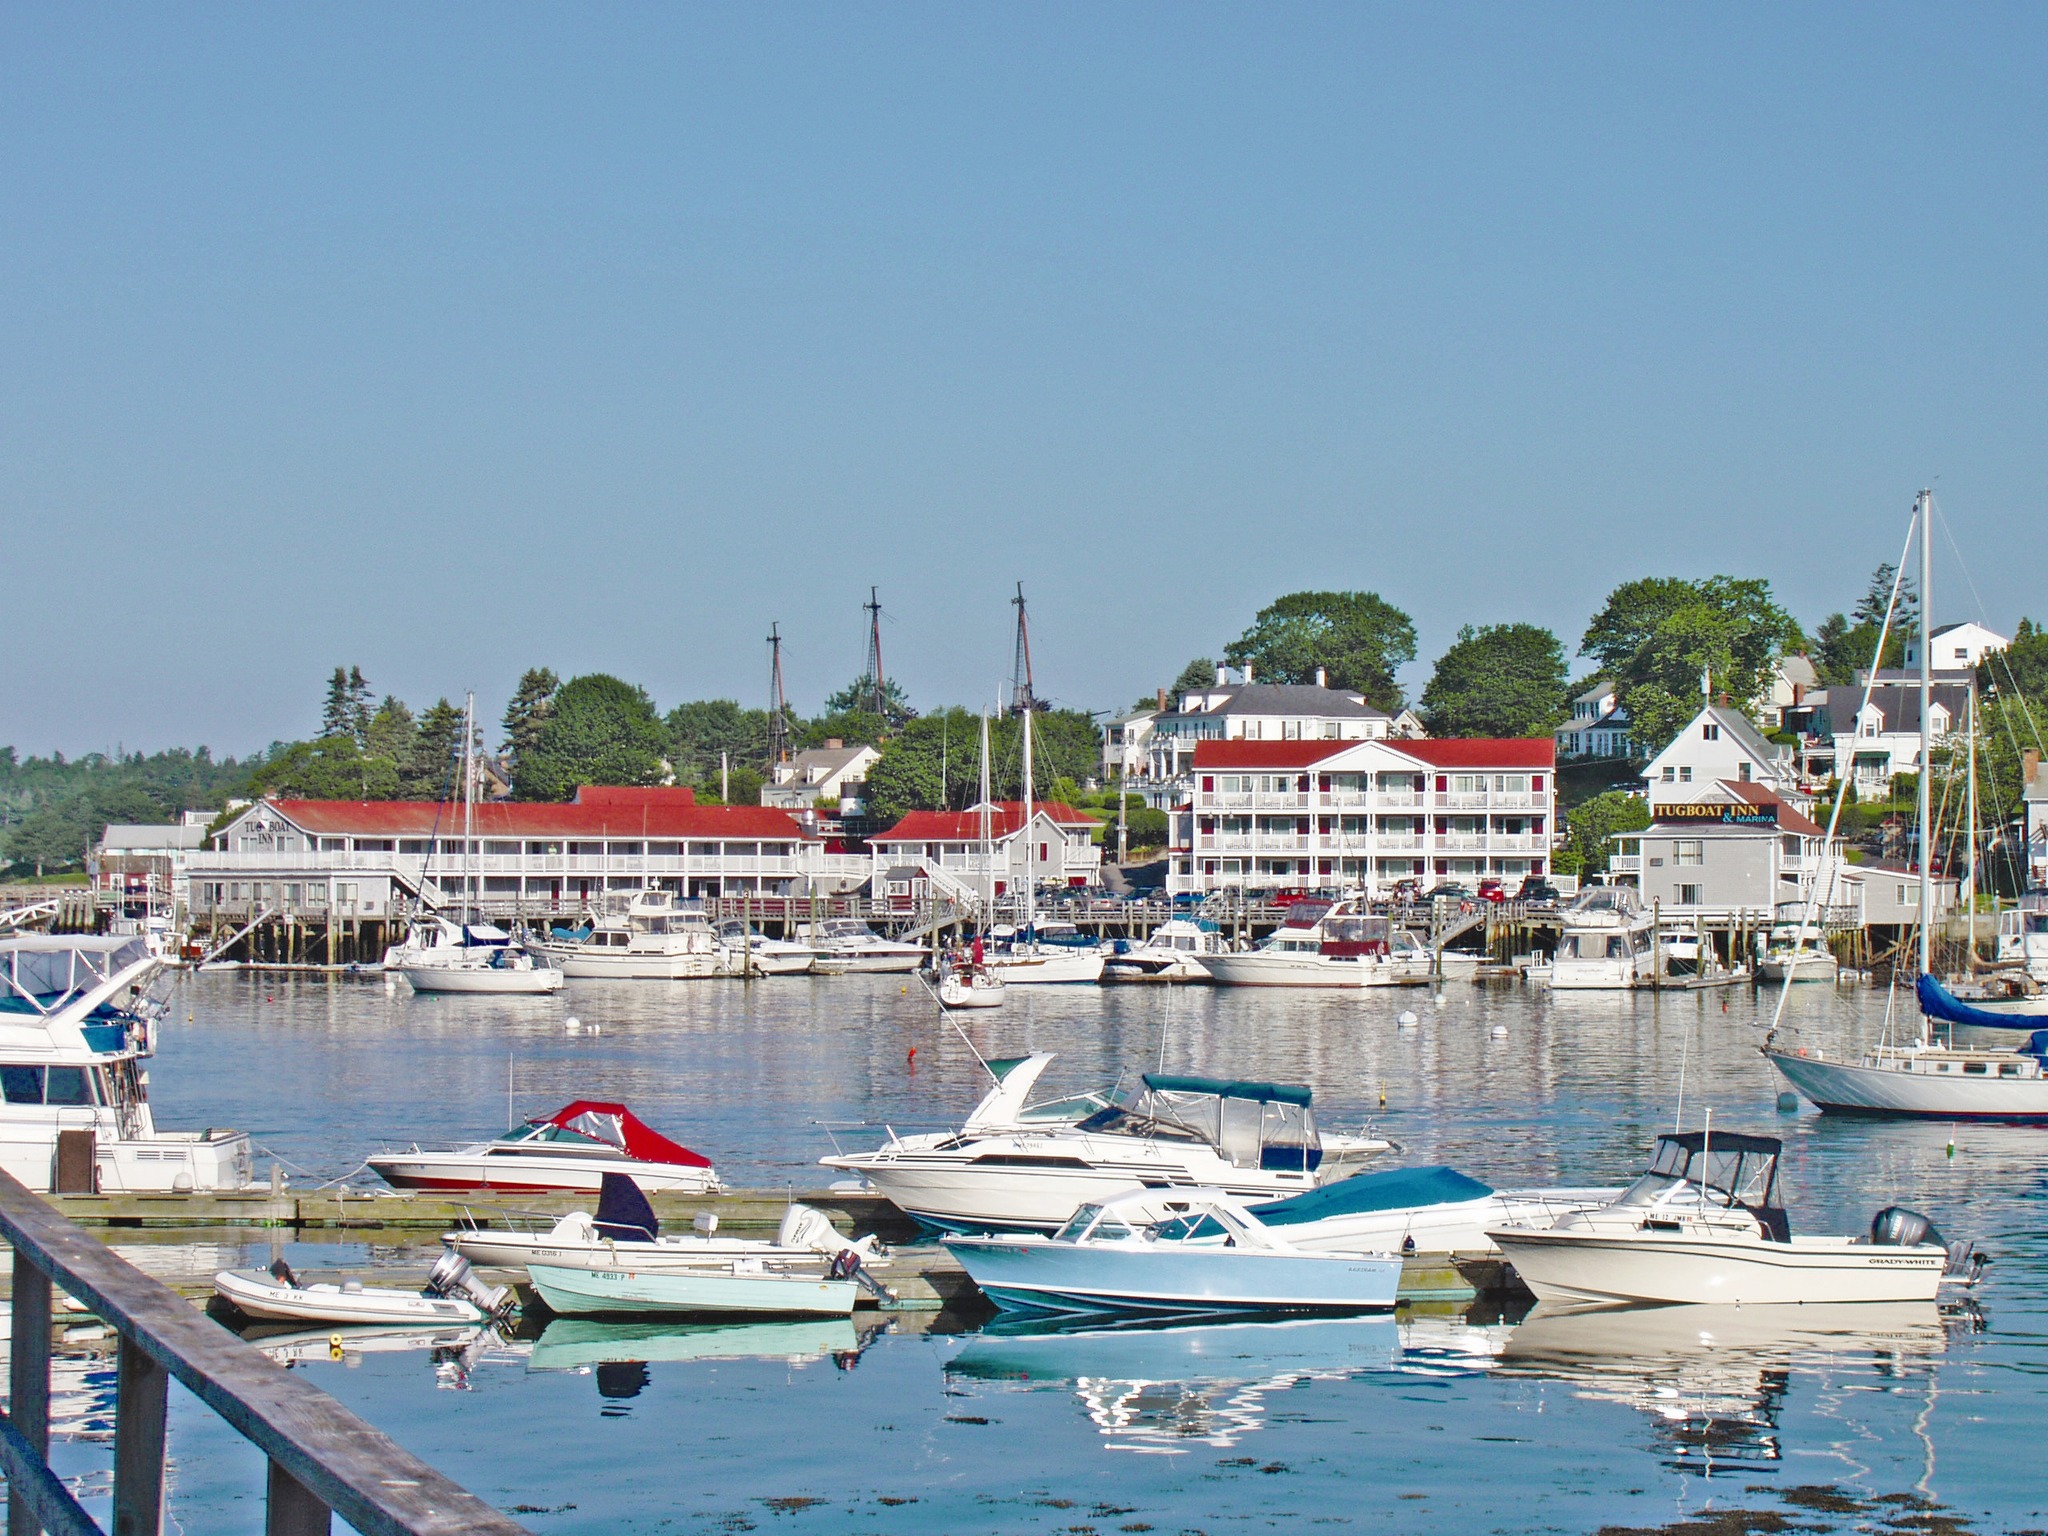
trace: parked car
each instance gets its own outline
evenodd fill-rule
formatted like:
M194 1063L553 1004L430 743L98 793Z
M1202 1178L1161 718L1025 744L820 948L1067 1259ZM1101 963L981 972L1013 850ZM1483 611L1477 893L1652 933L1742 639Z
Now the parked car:
M1517 900L1527 904L1555 906L1561 901L1561 894L1557 887L1543 876L1531 875L1524 878L1517 895Z
M1507 894L1503 883L1499 878L1487 877L1480 881L1477 891L1478 898L1493 903L1504 903L1507 899Z
M1425 899L1432 902L1442 900L1469 901L1473 899L1473 893L1469 887L1456 882L1442 882L1425 893Z

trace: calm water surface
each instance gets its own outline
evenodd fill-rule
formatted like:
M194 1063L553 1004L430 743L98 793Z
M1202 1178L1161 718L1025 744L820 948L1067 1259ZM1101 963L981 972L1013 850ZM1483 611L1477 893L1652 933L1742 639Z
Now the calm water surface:
M1998 1257L1972 1308L1672 1310L1581 1320L1438 1316L1068 1332L956 1332L946 1318L698 1329L554 1323L544 1335L451 1354L306 1351L311 1379L537 1531L1212 1532L1315 1526L1506 1531L1663 1527L1718 1510L1716 1530L2036 1530L2048 1527L2048 1481L2038 1450L2048 1411L2048 1245L2043 1236L2045 1133L1851 1121L1778 1113L1751 993L1549 996L1451 982L1441 991L1338 997L1202 990L1024 989L966 1027L983 1053L1060 1052L1046 1085L1086 1086L1151 1067L1311 1082L1326 1125L1374 1121L1417 1161L1446 1161L1496 1182L1619 1181L1671 1120L1683 1061L1688 1119L1784 1135L1786 1195L1797 1228L1858 1232L1882 1204L1909 1203ZM817 1185L830 1122L906 1128L954 1122L981 1092L974 1059L914 987L884 976L656 985L587 983L545 1002L417 998L372 981L209 974L181 982L151 1088L166 1126L238 1125L307 1176L344 1175L377 1146L490 1135L519 1115L585 1096L625 1099L650 1123L709 1154L732 1185ZM173 1509L186 1531L260 1530L260 1465L202 1409L177 1404ZM1803 1038L1838 1050L1875 1035L1884 993L1801 988L1791 1008ZM66 1448L79 1474L105 1464L103 1447ZM90 1418L93 1382L72 1393Z

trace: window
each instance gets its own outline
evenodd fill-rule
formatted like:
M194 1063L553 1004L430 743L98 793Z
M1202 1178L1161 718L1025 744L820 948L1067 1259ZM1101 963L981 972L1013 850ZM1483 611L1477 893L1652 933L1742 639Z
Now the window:
M70 1106L87 1106L93 1102L85 1067L77 1066L53 1066L47 1068L47 1082L44 1102L51 1105Z
M1677 887L1678 904L1682 906L1703 906L1703 887L1698 884L1681 884Z
M1752 766L1749 761L1745 760L1738 765L1738 781L1747 782L1752 779Z
M1703 840L1677 840L1674 845L1674 863L1681 866L1699 866L1703 864Z
M4 1092L5 1102L10 1104L41 1105L44 1094L44 1068L40 1066L0 1066L0 1092Z
M1667 765L1662 770L1662 782L1669 783L1675 782L1676 774L1675 766Z
M1720 727L1718 723L1709 722L1702 725L1702 735L1704 740L1711 741L1717 741L1720 736Z
M1691 765L1681 765L1679 768L1679 782L1684 783L1688 783L1692 782L1692 770Z

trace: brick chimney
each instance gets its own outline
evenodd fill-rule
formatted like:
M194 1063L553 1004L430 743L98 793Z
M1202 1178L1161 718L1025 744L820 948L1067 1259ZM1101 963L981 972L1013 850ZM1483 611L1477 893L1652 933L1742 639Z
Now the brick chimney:
M830 751L842 750L844 745L843 738L826 738L824 742L824 749Z
M1157 690L1156 701L1157 711L1161 713L1167 712L1166 690L1162 687Z
M2041 766L2041 755L2039 750L2030 748L2022 750L2022 773L2021 780L2023 788L2032 784L2039 775Z

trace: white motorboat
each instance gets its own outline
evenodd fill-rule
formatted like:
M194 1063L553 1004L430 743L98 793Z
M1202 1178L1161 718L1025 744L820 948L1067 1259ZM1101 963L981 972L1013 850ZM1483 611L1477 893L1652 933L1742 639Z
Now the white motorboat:
M816 957L810 945L766 937L742 919L725 919L716 924L714 931L725 971L733 976L808 974Z
M218 1191L242 1188L251 1182L252 1148L248 1134L232 1129L162 1132L155 1125L144 1064L154 1053L163 1006L148 990L168 964L141 933L121 936L23 935L0 939L0 1167L32 1190L46 1193L60 1186L77 1193Z
M1761 980L1776 982L1835 982L1839 971L1838 962L1827 946L1825 933L1819 925L1795 921L1775 923L1770 932L1765 952L1757 961L1756 974Z
M699 1213L688 1233L666 1234L635 1180L620 1173L605 1176L596 1215L578 1210L567 1214L545 1231L518 1231L468 1227L445 1233L442 1242L474 1265L519 1268L536 1262L566 1268L609 1268L648 1272L726 1265L742 1257L772 1264L811 1266L849 1253L861 1267L883 1263L882 1251L873 1235L853 1241L840 1235L823 1212L801 1204L790 1204L773 1240L720 1236L715 1213Z
M2048 986L2048 891L2034 891L2023 894L2017 905L1999 912L1995 941L1995 956L2000 965L2019 966L2039 985Z
M1105 982L1208 982L1211 977L1202 959L1228 952L1226 941L1214 922L1176 917L1153 931L1143 943L1114 950L1105 960L1101 979Z
M1005 1310L1072 1312L1126 1311L1179 1314L1240 1311L1309 1312L1387 1310L1395 1304L1402 1264L1399 1254L1309 1252L1297 1248L1221 1191L1199 1188L1173 1192L1167 1217L1157 1218L1158 1192L1141 1189L1079 1207L1056 1232L946 1237L945 1245L989 1299Z
M883 938L856 918L828 918L811 927L808 946L814 951L813 971L822 974L867 973L901 973L916 970L924 960L926 952L918 945Z
M1324 1135L1318 1130L1307 1087L1148 1073L1127 1101L1107 1104L1079 1119L1036 1124L1023 1121L1023 1098L1052 1056L1040 1053L1004 1066L1004 1079L959 1132L894 1137L874 1152L838 1154L821 1160L824 1165L860 1175L901 1209L930 1226L959 1231L1059 1228L1078 1206L1142 1185L1154 1189L1217 1188L1238 1199L1263 1200L1295 1194L1349 1174L1391 1145L1373 1135Z
M1580 1304L1708 1303L1735 1304L1932 1301L1945 1277L1970 1277L1981 1264L1964 1244L1946 1246L1924 1216L1894 1207L1878 1213L1868 1239L1793 1236L1775 1187L1782 1144L1775 1138L1705 1131L1660 1135L1651 1168L1610 1205L1561 1217L1547 1227L1500 1227L1490 1234L1519 1277L1541 1301Z
M624 912L599 916L583 931L554 930L541 947L569 979L682 980L722 975L725 965L719 941L698 904L681 902L672 891L658 887L634 893Z
M531 1263L527 1269L535 1289L551 1311L562 1316L749 1313L771 1315L849 1316L859 1292L855 1281L828 1273L822 1262L812 1274L800 1274L749 1258L735 1258L723 1264L647 1272L624 1269L583 1268Z
M1008 985L1090 984L1101 980L1107 956L1101 947L1089 942L1061 942L1045 934L1046 925L1029 925L1006 937L998 930L986 947L984 963L989 973Z
M1362 900L1349 899L1336 903L1301 901L1290 906L1285 922L1252 951L1201 955L1200 964L1219 985L1343 989L1425 985L1428 972L1417 969L1411 940L1398 943L1392 919L1370 913Z
M436 945L407 960L399 969L415 992L498 995L546 995L561 991L565 981L564 973L545 956L509 942L477 945Z
M459 959L469 953L495 950L513 945L512 935L499 925L478 921L462 922L443 916L429 914L413 918L402 943L387 947L381 967L388 972L399 972L422 962L442 963Z
M288 1321L375 1325L476 1325L510 1310L514 1297L506 1288L485 1286L460 1256L445 1253L435 1266L423 1292L364 1285L353 1279L335 1283L303 1284L281 1258L268 1271L223 1270L215 1276L215 1293L248 1317Z
M395 1187L447 1190L487 1190L524 1193L599 1192L606 1173L629 1175L643 1189L701 1195L721 1188L710 1161L647 1127L621 1103L578 1100L549 1116L531 1119L493 1140L445 1149L410 1148L371 1155L366 1165Z
M1297 1248L1313 1251L1394 1251L1408 1253L1494 1254L1499 1251L1489 1229L1507 1225L1543 1226L1569 1214L1609 1204L1622 1193L1618 1188L1566 1188L1499 1190L1443 1165L1361 1172L1285 1200L1252 1205L1251 1213Z
M1656 959L1652 943L1653 916L1642 908L1636 891L1624 886L1594 885L1584 887L1561 914L1562 932L1548 974L1552 990L1614 990L1650 984L1654 979Z

